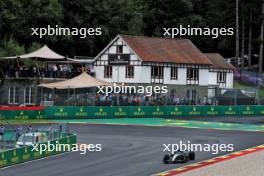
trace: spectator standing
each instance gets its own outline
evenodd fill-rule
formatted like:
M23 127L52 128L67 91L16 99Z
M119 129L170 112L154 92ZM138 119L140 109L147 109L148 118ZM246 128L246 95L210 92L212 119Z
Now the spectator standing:
M32 125L30 124L27 128L27 132L32 132Z
M37 77L38 75L36 66L32 66L33 77Z
M90 72L91 76L95 76L95 71L92 65L90 68Z
M2 123L0 126L0 139L1 141L3 134L4 136L5 128L3 124Z
M85 67L82 66L80 70L82 74L85 70Z
M58 73L58 77L61 78L62 76L62 65L58 65L57 67Z
M58 77L58 72L57 74L58 70L58 69L56 65L54 65L53 68L53 77L56 78Z
M22 135L22 131L23 129L21 126L17 126L16 131L16 139L17 139Z

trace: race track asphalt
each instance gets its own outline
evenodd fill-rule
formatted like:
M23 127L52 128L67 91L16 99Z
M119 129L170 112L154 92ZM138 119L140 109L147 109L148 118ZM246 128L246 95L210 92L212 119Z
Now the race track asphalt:
M264 142L264 132L229 131L206 129L196 129L173 127L155 127L133 126L105 125L73 124L70 127L70 131L78 134L78 143L93 144L102 144L102 152L90 152L82 156L77 152L68 153L52 157L6 168L0 170L0 176L13 176L17 175L22 176L136 176L146 176L170 169L183 166L185 164L175 164L163 165L162 158L165 153L163 151L163 144L177 143L181 140L185 142L190 141L192 143L203 144L207 143L212 144L216 143L233 144L236 151L263 144ZM227 153L225 152L216 155L206 152L196 152L196 162L222 155Z

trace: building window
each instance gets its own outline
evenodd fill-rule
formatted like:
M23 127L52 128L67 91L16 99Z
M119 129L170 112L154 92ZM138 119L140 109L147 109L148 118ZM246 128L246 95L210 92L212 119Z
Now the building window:
M199 69L197 68L187 68L187 80L198 80L199 76Z
M112 66L105 66L104 69L104 78L112 78Z
M130 66L126 66L126 78L134 78L134 66L128 65Z
M163 67L161 66L152 66L151 69L151 78L154 79L163 79Z
M225 83L226 81L226 72L218 72L217 75L217 82L220 83Z
M117 45L116 48L116 53L118 54L122 54L123 52L123 46L121 45Z
M177 80L178 78L178 68L176 67L171 67L171 79L173 80Z
M9 90L9 104L18 104L19 98L19 88L14 86L15 87L10 87Z
M33 104L33 88L31 87L26 87L24 90L24 104Z

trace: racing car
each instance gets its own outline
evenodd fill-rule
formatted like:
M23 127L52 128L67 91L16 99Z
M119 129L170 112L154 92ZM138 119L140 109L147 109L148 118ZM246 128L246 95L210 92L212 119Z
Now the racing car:
M185 163L189 161L190 160L195 160L195 152L191 151L178 151L180 150L176 151L175 153L171 154L166 154L163 159L164 164L177 163Z

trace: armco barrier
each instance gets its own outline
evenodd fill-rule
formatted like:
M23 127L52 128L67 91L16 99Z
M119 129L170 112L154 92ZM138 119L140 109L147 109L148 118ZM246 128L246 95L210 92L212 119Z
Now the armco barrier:
M49 118L58 119L71 119L94 118L111 118L134 117L171 117L176 116L180 117L193 116L252 116L264 115L264 106L252 105L250 106L138 106L102 107L93 106L79 107L75 106L75 107L68 106L62 107L49 107L45 108L44 113L45 117L51 119Z
M36 159L42 158L48 156L57 154L62 152L55 151L51 152L49 152L47 151L41 154L37 151L32 151L33 147L32 146L28 146L26 147L18 148L0 152L0 168L3 167L20 163ZM50 142L51 144L55 144L57 140L60 144L76 144L76 135L73 134Z
M105 106L101 107L97 106L68 106L42 107L20 107L11 109L7 108L0 108L0 118L11 119L21 119L25 120L30 119L69 119L102 118L111 118L134 117L173 117L204 116L259 116L264 115L264 106L260 105L254 105L244 106L239 106L118 106L120 107L114 106L113 107Z

